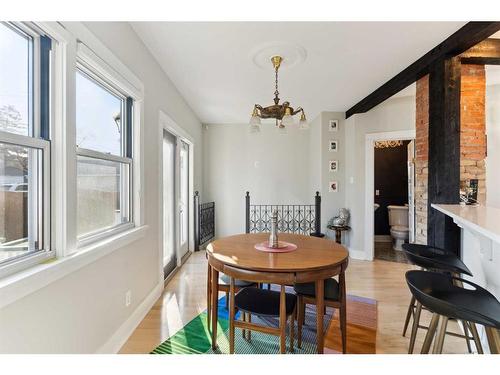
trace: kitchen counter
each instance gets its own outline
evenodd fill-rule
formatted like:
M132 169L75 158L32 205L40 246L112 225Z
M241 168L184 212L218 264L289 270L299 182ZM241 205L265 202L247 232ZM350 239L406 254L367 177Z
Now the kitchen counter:
M465 276L463 277L487 289L500 300L500 209L493 207L480 205L476 206L447 205L443 204L432 204L431 207L452 218L455 223L461 228L461 258L471 271L474 276L470 277ZM480 327L481 340L483 341L483 347L487 347L484 329Z

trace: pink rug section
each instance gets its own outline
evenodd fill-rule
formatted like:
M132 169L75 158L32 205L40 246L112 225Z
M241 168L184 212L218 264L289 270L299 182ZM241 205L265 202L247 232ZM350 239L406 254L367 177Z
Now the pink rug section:
M259 243L255 245L255 249L259 250L260 251L274 253L283 253L295 251L297 249L297 245L290 243L282 241L278 241L278 248L272 248L268 246L268 241L260 243Z

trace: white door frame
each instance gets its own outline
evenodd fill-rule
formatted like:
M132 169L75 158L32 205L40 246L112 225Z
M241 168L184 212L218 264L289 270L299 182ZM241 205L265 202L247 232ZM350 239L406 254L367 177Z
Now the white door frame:
M163 223L164 219L163 210L163 179L162 175L163 167L163 133L165 130L184 141L189 147L189 188L188 197L194 197L194 141L193 137L176 123L171 117L161 110L159 112L159 134L158 138L159 156L158 162L159 172L159 231L159 276L162 283L164 278L163 272ZM189 222L188 249L189 253L194 251L194 229L192 221L194 211L193 200L188 198L189 206ZM177 229L179 228L179 215L175 214L175 219L176 237L175 241L176 245L176 251L177 267L182 266L182 258L180 252L180 237ZM175 200L176 209L179 199L179 192L176 186ZM179 181L180 173L179 169L176 165L176 181Z
M399 131L373 133L365 134L365 221L364 244L366 259L370 260L374 260L374 145L375 141L390 140L413 140L416 136L415 130L405 130Z

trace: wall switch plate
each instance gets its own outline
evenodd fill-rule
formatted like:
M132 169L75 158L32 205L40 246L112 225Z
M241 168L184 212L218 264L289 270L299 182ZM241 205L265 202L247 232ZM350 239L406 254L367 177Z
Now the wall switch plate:
M130 290L128 290L125 295L125 306L127 307L131 305L131 303L132 295Z
M378 190L379 189L375 190L375 195L378 196L380 195L380 191Z

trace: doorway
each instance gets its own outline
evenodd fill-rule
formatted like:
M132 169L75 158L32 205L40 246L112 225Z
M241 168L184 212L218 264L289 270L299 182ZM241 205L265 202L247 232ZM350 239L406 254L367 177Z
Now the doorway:
M193 189L193 170L192 166L193 142L183 129L178 127L168 116L160 112L161 155L160 159L161 175L160 202L161 200L160 220L162 224L160 233L161 245L160 273L164 280L170 277L174 272L187 258L193 248L193 212L191 200Z
M403 241L408 242L414 231L414 220L409 216L414 215L413 196L414 191L413 187L414 181L412 177L414 172L413 161L415 130L401 131L366 134L365 139L365 242L366 259L373 260L375 256L375 242L385 242L385 251L391 255L396 255L391 259L384 260L401 261L406 260L401 250L394 251L395 243L394 239L399 239L397 248L400 248L405 229L408 236ZM381 177L382 186L375 187L375 158L376 144L382 147L396 144L401 147L399 168L401 173L397 173L391 166L389 160L386 170L388 174L395 172L389 177L393 177L398 174L403 176L401 188L397 199L392 196L390 192L392 183L386 184L388 177ZM387 206L392 206L393 219L403 218L400 226L405 228L392 228L393 236L389 222L389 212ZM377 213L378 223L376 233L375 214L383 206L382 210Z

